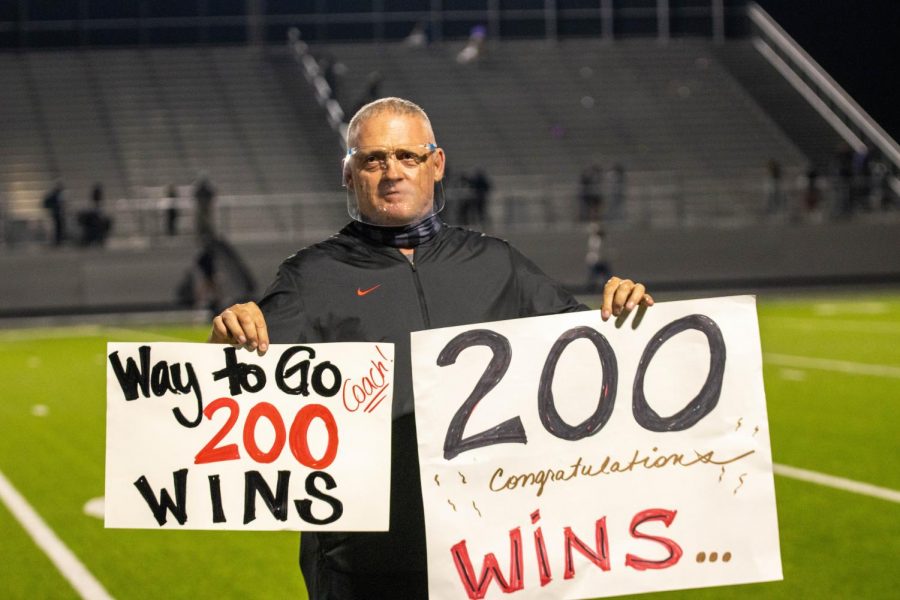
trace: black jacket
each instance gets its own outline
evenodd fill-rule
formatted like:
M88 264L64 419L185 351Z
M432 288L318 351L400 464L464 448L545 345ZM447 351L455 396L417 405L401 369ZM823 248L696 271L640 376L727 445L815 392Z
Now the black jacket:
M313 598L317 580L328 576L329 571L358 574L414 574L424 579L426 567L424 525L415 431L410 356L410 331L581 310L586 308L505 241L468 230L444 226L433 238L417 247L411 262L399 250L360 238L350 226L325 241L302 250L282 263L276 278L260 302L272 343L311 343L355 341L388 342L395 344L390 532L384 533L304 533L301 546L301 565Z

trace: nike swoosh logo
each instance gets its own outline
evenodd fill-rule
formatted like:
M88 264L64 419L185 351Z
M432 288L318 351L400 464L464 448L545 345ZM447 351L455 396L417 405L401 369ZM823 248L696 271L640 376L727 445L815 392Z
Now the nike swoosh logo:
M364 296L377 289L382 285L378 284L374 286L365 290L363 290L359 288L357 288L357 295L361 297L362 296Z

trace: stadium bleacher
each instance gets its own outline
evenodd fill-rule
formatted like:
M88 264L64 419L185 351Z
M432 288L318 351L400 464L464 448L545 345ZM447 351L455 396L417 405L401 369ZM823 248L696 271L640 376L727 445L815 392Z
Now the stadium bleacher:
M630 40L611 45L589 40L573 40L551 45L542 41L512 41L496 45L479 65L458 65L454 59L457 44L439 45L423 51L401 45L341 44L316 48L348 66L339 97L347 110L352 109L367 75L376 70L384 75L383 93L410 97L429 109L455 172L482 166L506 188L512 179L524 178L526 189L539 185L574 186L580 171L591 162L624 164L634 185L678 181L688 202L699 202L698 212L717 212L708 205L710 189L740 190L762 181L766 160L775 159L789 169L802 169L808 160L719 61L711 43L701 40L679 40L663 47L651 40ZM10 177L23 184L17 174L5 174L11 212L39 215L38 200L57 174L66 183L71 199L85 199L93 181L104 181L109 197L137 197L171 183L186 185L203 169L224 194L239 195L336 189L333 165L338 146L308 90L298 85L299 71L278 49L265 53L239 47L93 50L77 52L39 52L3 57L4 79L20 81L0 110L31 139L8 150L11 162L29 161L34 173L26 188L13 190ZM752 213L761 207L758 194L728 201L727 210Z
M588 164L624 165L626 180L626 218L612 223L607 246L617 268L665 284L699 279L678 271L679 260L716 255L703 281L734 280L744 257L755 256L754 281L798 275L876 277L900 272L886 260L868 261L891 253L881 248L849 252L847 262L822 272L813 262L829 239L847 239L848 231L809 230L792 237L796 255L808 257L809 265L784 260L783 233L769 230L806 220L827 220L834 208L826 176L821 181L826 206L814 215L800 215L802 175L812 163L827 175L839 136L746 38L719 40L698 37L659 39L638 36L623 39L585 38L491 40L476 64L461 64L455 59L463 43L449 39L416 49L399 40L380 42L308 42L311 55L346 67L336 73L336 97L348 116L363 97L368 76L381 74L381 94L407 97L427 108L449 160L447 219L454 221L459 176L483 167L494 184L487 230L515 240L545 268L575 287L582 282L585 229L578 217L578 178ZM337 172L342 143L296 57L283 45L201 45L31 50L0 54L0 117L8 143L0 147L0 190L6 247L39 249L49 240L49 219L40 201L57 178L66 184L70 217L87 204L92 183L102 181L115 223L107 254L76 254L61 281L76 271L101 274L98 289L143 290L139 295L101 292L84 276L73 283L71 296L49 297L40 285L0 299L0 308L10 309L91 304L127 305L139 297L158 305L171 297L178 269L158 269L149 261L132 275L148 286L123 284L112 275L131 273L138 257L149 252L173 266L193 253L191 184L201 171L207 173L219 193L218 228L253 259L282 254L339 228L346 220ZM790 213L766 215L766 164L772 159L781 165ZM170 183L178 187L182 217L179 237L163 237L159 200ZM872 240L889 240L890 214L861 215L856 234ZM716 243L722 232L738 229L760 248L732 255ZM625 251L633 232L655 230L640 252ZM49 278L66 262L35 258L34 281L45 263ZM3 269L15 274L19 260L14 253L5 256ZM262 281L268 278L272 264L251 265Z
M320 118L298 118L296 113L319 107L304 107L303 99L287 98L277 72L264 57L243 47L222 48L130 49L37 52L0 55L4 88L0 116L9 126L7 139L15 143L5 144L1 187L8 198L8 211L14 215L41 216L40 199L56 178L64 180L73 204L85 202L93 182L102 180L109 198L139 198L147 188L189 184L201 170L206 172L224 194L260 194L305 190L320 191L334 186L334 178L320 169L326 155L319 144L330 143L332 154L340 148Z
M677 182L683 186L688 212L715 214L719 210L757 215L763 207L760 193L767 160L775 159L791 172L804 168L807 158L720 63L711 43L703 40L678 40L663 46L651 40L628 40L611 45L591 40L567 40L554 45L543 41L508 41L490 48L479 65L458 65L454 59L457 46L449 45L420 50L397 44L377 46L362 44L330 45L324 50L349 67L344 104L355 102L367 74L377 70L384 75L383 94L410 97L427 107L438 130L439 140L449 153L451 169L466 170L482 165L492 177L541 179L572 188L585 167L595 161L607 167L620 162L630 174L631 184ZM731 191L731 196L714 194L719 188ZM749 186L755 192L742 194Z

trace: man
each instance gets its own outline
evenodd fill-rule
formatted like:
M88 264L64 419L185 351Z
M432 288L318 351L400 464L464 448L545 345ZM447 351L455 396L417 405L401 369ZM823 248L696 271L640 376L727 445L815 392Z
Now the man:
M112 224L112 220L103 210L103 185L99 182L94 184L91 194L91 198L92 208L81 211L78 215L78 222L82 230L81 245L86 246L93 246L91 245L103 246L106 240L109 235Z
M195 234L197 238L203 241L215 236L214 207L216 196L216 191L205 172L200 171L194 186L193 195L195 202Z
M47 193L43 199L43 206L49 213L53 222L54 242L54 246L61 246L66 237L65 214L65 207L64 184L58 179L51 190Z
M228 308L214 319L210 342L235 344L264 353L270 343L315 343L345 341L381 341L395 343L390 529L387 533L303 533L300 563L311 599L380 598L415 599L427 597L424 525L416 441L410 359L410 331L587 309L503 240L443 224L437 214L443 207L443 196L435 198L434 187L444 177L445 153L437 144L428 118L419 106L398 98L383 98L361 108L348 125L348 153L343 162L343 182L348 191L348 209L354 221L330 239L300 251L281 264L277 277L257 306L253 302ZM654 302L641 285L613 277L604 289L602 318Z

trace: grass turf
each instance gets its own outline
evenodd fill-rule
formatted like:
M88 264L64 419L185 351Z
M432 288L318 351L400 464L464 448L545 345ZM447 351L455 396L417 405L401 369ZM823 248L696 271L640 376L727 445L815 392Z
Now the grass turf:
M105 341L169 340L203 341L206 328L148 327L137 331L109 328L91 328L0 332L0 424L0 469L113 596L120 598L146 597L305 598L297 563L297 534L288 532L164 532L103 529L102 521L85 515L82 508L89 499L103 495L105 387ZM894 598L899 579L892 566L900 552L900 504L775 476L785 578L783 582L655 594L659 598L739 598L761 594L765 597ZM900 378L857 374L824 369L785 367L768 361L764 367L773 452L776 462L900 490L900 437L896 432L900 410ZM845 299L837 298L774 300L760 302L760 324L764 353L900 367L900 296ZM4 598L69 598L77 595L1 505L0 584Z

